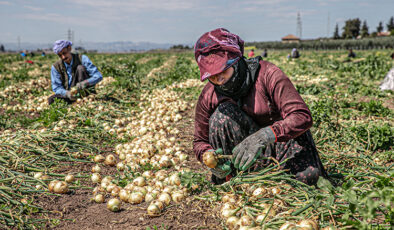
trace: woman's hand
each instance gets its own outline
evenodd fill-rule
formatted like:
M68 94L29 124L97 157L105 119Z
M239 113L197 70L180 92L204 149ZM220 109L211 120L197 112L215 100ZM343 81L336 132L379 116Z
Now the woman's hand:
M271 143L275 143L275 135L270 127L266 127L259 130L246 138L233 149L232 161L234 162L234 167L240 170L244 171L250 168L255 162L265 146Z

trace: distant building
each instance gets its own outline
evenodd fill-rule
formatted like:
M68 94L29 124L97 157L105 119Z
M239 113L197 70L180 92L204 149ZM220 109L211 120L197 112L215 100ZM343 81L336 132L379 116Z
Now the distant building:
M390 31L383 31L385 32L381 32L377 33L378 38L379 37L390 36L391 32L390 34Z
M282 43L298 43L300 42L300 38L292 34L290 34L286 36L281 38L282 39Z

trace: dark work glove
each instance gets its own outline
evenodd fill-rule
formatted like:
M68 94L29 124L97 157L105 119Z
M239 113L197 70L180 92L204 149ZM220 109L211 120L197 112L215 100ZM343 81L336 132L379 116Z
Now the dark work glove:
M66 91L66 96L69 100L73 101L77 100L76 99L71 91Z
M80 90L86 89L89 85L89 82L87 80L83 80L85 81L79 82L77 83L76 86L77 89Z
M258 157L266 146L271 143L275 142L276 138L274 133L270 127L266 127L259 130L246 138L233 149L232 160L234 164L234 167L240 170L244 171L250 168L254 164Z

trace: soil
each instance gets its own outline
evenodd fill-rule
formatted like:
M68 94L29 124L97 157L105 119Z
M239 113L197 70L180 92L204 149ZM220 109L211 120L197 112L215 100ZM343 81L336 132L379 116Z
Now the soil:
M148 216L146 210L148 203L143 203L139 205L123 204L122 209L116 213L109 211L106 207L106 203L98 204L91 201L92 193L92 189L83 189L71 190L68 194L57 196L46 195L36 196L34 204L38 205L49 211L49 214L44 214L53 221L47 223L45 227L49 229L156 229L223 229L220 222L220 218L217 216L213 206L207 202L189 197L181 204L172 204L164 210L161 216L155 217ZM190 110L182 114L185 118L183 123L176 126L180 129L182 136L178 138L183 141L182 145L184 146L189 157L186 167L199 172L207 172L197 160L192 150L193 128L193 119L194 111ZM90 171L94 163L79 163L67 165L65 163L61 168L57 169L56 173L80 172L86 175L90 175ZM115 172L116 168L103 167L104 170L103 175L110 175ZM92 186L88 178L81 182L84 186ZM114 150L106 149L104 155L106 155Z

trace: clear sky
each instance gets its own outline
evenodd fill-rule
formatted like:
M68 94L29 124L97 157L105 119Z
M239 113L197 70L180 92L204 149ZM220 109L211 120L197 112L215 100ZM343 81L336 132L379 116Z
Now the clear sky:
M146 41L158 43L187 44L194 43L202 33L220 27L224 27L235 33L239 34L245 41L267 41L278 40L288 34L296 34L297 12L300 12L302 24L302 38L312 38L323 37L327 35L327 26L329 22L329 35L332 36L336 22L342 28L345 20L358 17L362 20L366 20L371 30L375 31L379 21L383 21L385 25L391 16L394 16L394 0L0 0L0 42L16 42L19 35L21 42L50 43L58 39L67 38L67 29L74 30L74 41L106 42L119 41L130 41L135 42Z

